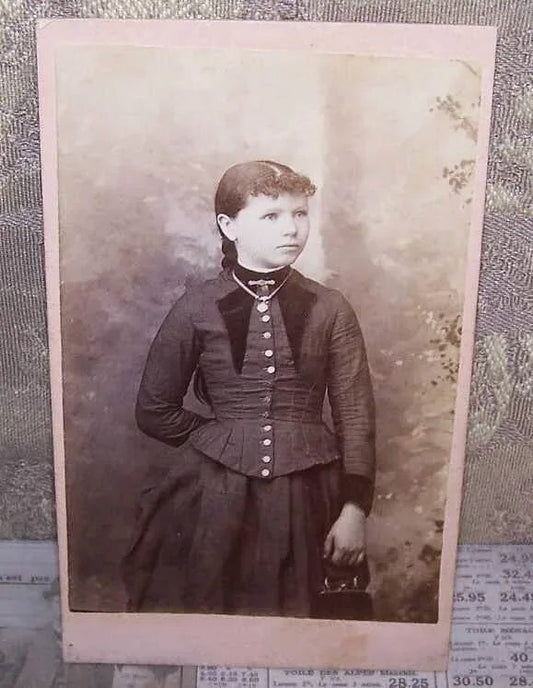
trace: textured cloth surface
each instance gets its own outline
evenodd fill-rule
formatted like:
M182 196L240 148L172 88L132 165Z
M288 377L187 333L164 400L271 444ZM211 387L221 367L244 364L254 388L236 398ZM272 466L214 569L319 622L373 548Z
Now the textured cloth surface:
M0 480L4 488L0 500L0 538L48 538L54 535L52 448L42 249L43 238L40 188L35 21L38 17L177 18L453 23L495 25L499 30L474 371L471 400L461 537L464 542L510 542L531 541L533 530L532 494L533 490L533 399L532 269L533 265L531 181L533 162L531 127L533 120L533 94L530 77L533 59L532 10L528 0L509 3L504 0L376 0L334 1L282 0L278 2L197 0L96 0L92 1L18 0L3 5L0 21L2 40L0 67L2 128L0 138L1 201L0 266L1 357Z

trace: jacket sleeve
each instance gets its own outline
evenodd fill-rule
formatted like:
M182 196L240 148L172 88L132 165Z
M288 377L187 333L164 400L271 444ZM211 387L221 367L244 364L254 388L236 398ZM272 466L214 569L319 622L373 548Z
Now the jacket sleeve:
M328 371L328 393L332 414L332 419L345 472L343 483L343 493L344 501L357 503L368 514L372 504L375 476L375 406L364 341L355 313L345 298L339 295L340 299L332 329L329 344Z
M139 390L136 407L136 420L140 429L149 436L173 446L179 446L184 443L192 431L208 420L183 408L183 400L198 362L200 351L198 337L192 321L187 293L176 302L163 322L150 348Z

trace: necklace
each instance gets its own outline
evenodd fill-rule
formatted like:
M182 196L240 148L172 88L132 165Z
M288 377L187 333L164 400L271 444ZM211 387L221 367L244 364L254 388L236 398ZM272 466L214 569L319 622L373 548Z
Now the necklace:
M236 276L235 271L232 271L232 276L235 282L245 291L249 294L256 300L262 302L266 302L273 298L274 295L282 288L289 278L292 272L289 272L282 282L268 295L259 295L255 293L252 289L250 289Z

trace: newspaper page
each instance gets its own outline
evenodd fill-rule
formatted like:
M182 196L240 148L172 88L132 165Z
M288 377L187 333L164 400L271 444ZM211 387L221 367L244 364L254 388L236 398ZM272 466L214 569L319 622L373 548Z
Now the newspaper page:
M281 669L256 669L208 666L190 667L107 665L70 665L62 663L60 647L60 627L56 544L51 542L0 542L0 688L223 688L515 688L533 686L533 545L482 546L472 545L459 547L454 596L454 618L451 643L452 649L448 672L429 672L349 669L345 670Z

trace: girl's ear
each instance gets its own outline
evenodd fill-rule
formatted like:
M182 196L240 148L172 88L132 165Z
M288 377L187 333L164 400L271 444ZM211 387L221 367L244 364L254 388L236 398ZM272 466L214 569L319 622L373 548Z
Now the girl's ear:
M225 214L221 213L217 215L217 223L222 233L231 241L235 241L236 235L233 219Z

